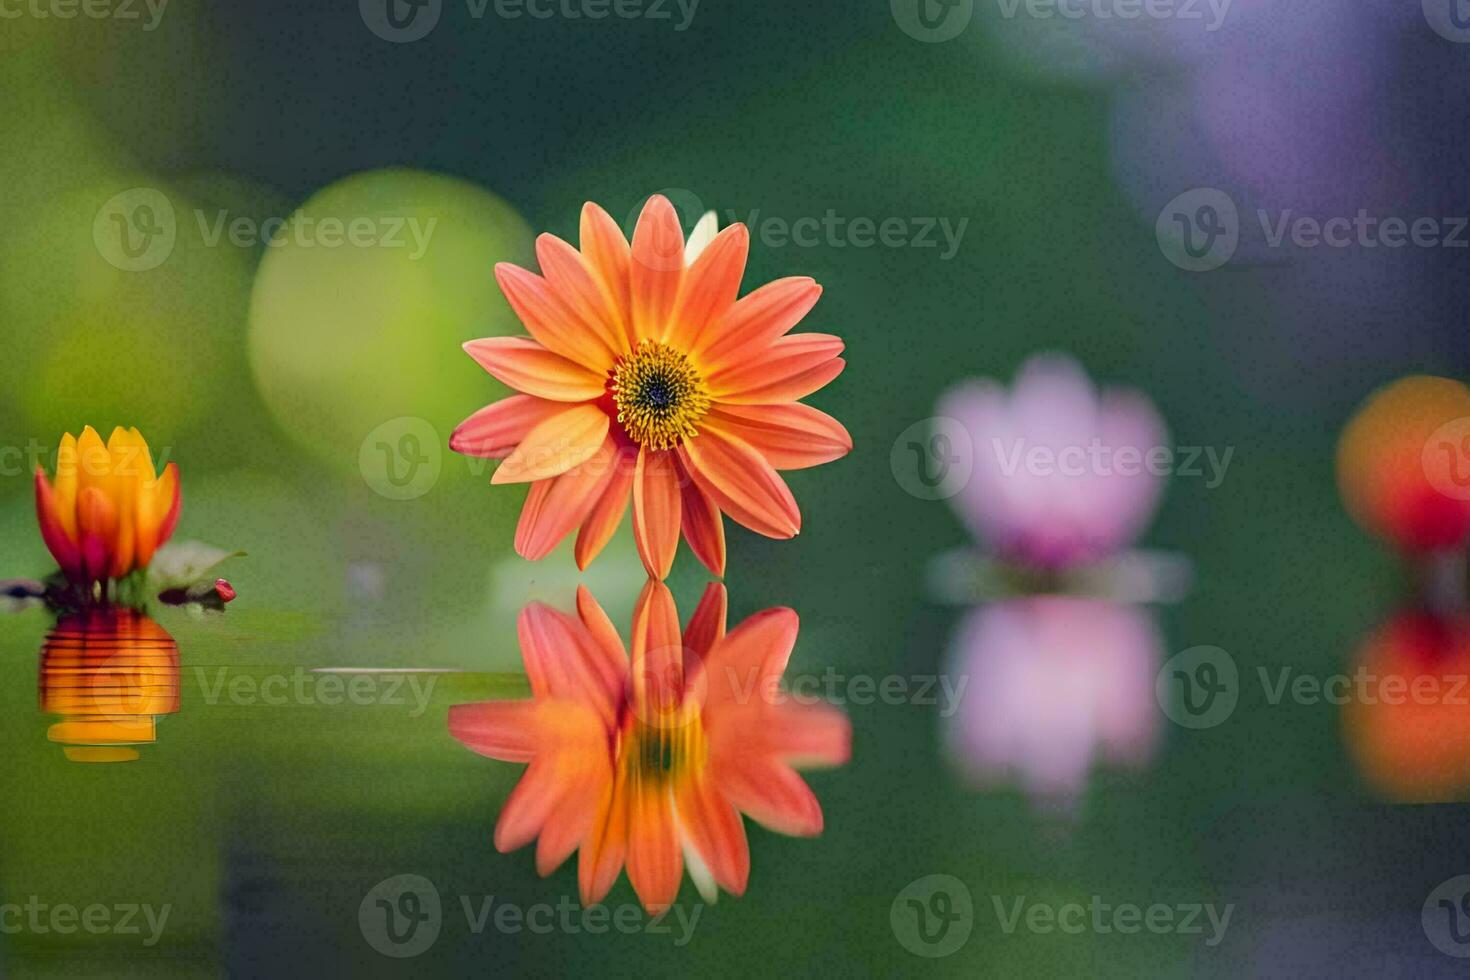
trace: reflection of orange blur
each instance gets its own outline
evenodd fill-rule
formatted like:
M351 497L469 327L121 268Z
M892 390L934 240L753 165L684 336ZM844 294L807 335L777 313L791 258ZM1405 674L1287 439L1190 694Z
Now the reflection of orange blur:
M1413 376L1398 381L1373 394L1342 432L1338 450L1337 473L1343 501L1352 517L1369 532L1384 538L1405 551L1416 553L1458 547L1470 533L1470 500L1440 491L1425 458L1442 467L1431 441L1448 424L1470 417L1470 389L1453 380L1427 376Z
M1361 774L1376 790L1393 799L1410 803L1470 799L1470 617L1411 612L1397 615L1370 637L1358 656L1354 676L1374 679L1363 687L1372 697L1349 696L1343 715L1345 740Z
M130 746L155 742L157 716L178 712L180 682L178 648L172 636L148 616L129 609L98 609L63 617L47 638L41 652L40 703L43 711L63 716L48 730L48 739L61 743L68 759L79 762L113 762L137 760L139 752Z

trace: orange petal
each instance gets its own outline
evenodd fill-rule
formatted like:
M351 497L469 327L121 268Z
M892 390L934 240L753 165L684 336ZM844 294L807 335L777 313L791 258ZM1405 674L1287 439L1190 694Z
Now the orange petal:
M496 280L507 300L531 337L550 351L597 372L604 372L612 368L614 352L603 339L598 329L585 321L548 280L514 264L502 262L495 266ZM538 256L542 248L538 239Z
M633 335L636 340L662 339L677 298L685 267L684 252L685 242L677 213L671 203L661 195L654 195L646 203L635 230L631 249L630 290Z
M708 778L696 778L685 781L676 794L676 806L679 822L700 856L709 868L717 884L726 891L738 896L744 893L748 880L750 865L749 849L742 819L733 805L723 798Z
M835 358L801 373L767 385L742 392L738 395L726 396L725 401L746 404L775 404L796 401L821 389L841 374L845 367L845 359Z
M683 872L682 858L672 800L667 789L660 787L632 787L630 792L629 837L627 861L629 880L645 908L655 914L668 908L677 896Z
M793 537L800 529L800 511L787 485L761 454L737 436L723 432L714 419L706 417L702 431L697 437L685 441L680 448L681 458L691 476L711 496L722 511L744 526L769 537L782 539Z
M174 533L181 511L181 482L177 464L170 462L166 466L155 487L150 507L140 517L138 564L142 567L150 563L156 549L166 543Z
M113 502L99 486L83 486L79 493L77 507L79 542L83 576L89 580L98 580L107 576L111 566L112 549L117 529L117 513Z
M576 596L577 613L583 625L595 642L600 653L597 672L613 695L618 696L623 693L629 668L629 657L621 639L607 614L589 590L579 584Z
M630 449L616 451L611 462L612 472L606 485L593 508L580 528L575 547L575 559L579 569L585 570L616 532L626 511L634 478L636 456Z
M582 210L579 239L581 254L589 270L597 281L603 296L626 334L620 349L624 351L631 350L634 339L632 332L630 289L631 249L622 231L606 211L594 203L588 202Z
M527 769L510 794L497 821L494 833L494 845L501 853L510 852L534 840L551 811L564 787L557 777L555 759L549 756L541 759L533 759Z
M743 224L734 224L720 232L684 274L679 296L667 326L665 340L680 350L689 351L710 324L723 321L736 301L749 250L749 233Z
M606 441L611 419L598 405L585 403L568 408L537 423L497 469L492 478L492 484L536 481L557 476L585 462L598 453Z
M612 697L602 677L598 645L581 621L538 602L532 602L523 609L517 621L517 630L528 680L535 697L568 700L598 708L608 723L612 720Z
M838 766L847 763L851 756L851 722L842 712L830 705L818 703L790 703L781 705L762 719L763 739L777 758L797 768L820 766Z
M681 499L681 524L683 534L695 556L716 576L724 576L726 553L722 515L714 501L681 467L680 483Z
M742 704L726 703L707 711L705 716L712 754L731 753L771 757L797 768L838 766L848 762L851 754L851 722L842 712L828 704L793 701L790 695L783 695L780 703L768 703L764 696Z
M770 283L739 299L721 320L712 324L697 340L690 356L708 372L741 363L767 349L775 340L788 332L807 315L821 296L822 288L808 277L791 277Z
M761 611L747 618L711 647L706 662L708 681L705 712L711 725L717 723L719 713L725 706L769 705L787 665L799 631L799 616L789 608L779 607Z
M571 760L569 778L554 808L545 820L538 840L535 859L537 871L543 877L551 874L565 861L585 838L599 816L598 810L604 791L612 782L612 766L609 754L601 753L588 757Z
M567 710L557 715L564 729L547 740L555 739L555 748L537 753L507 800L495 828L495 846L505 853L523 846L544 831L554 830L552 846L542 860L550 862L564 846L569 824L576 825L582 820L577 836L584 834L595 817L596 793L587 794L588 785L610 782L611 756L606 747L606 732L590 713ZM581 813L568 812L559 820L553 816L559 811L569 811L580 806Z
M79 487L79 453L76 439L68 432L62 438L58 447L55 476L52 488L56 518L69 539L77 541L76 510L76 500Z
M552 235L541 235L537 241L537 252L542 271L560 299L576 318L581 327L595 335L601 352L606 359L603 369L610 368L616 357L631 350L623 309L605 290L581 254L568 243Z
M638 456L633 481L633 509L635 542L646 570L651 577L660 580L666 577L673 563L680 534L681 498L678 473L672 452L641 447Z
M605 393L606 379L604 375L549 350L531 338L513 337L492 337L467 342L463 347L484 369L501 382L521 392L560 402L594 401Z
M35 473L35 487L37 516L43 539L49 551L67 578L76 580L81 574L81 555L78 543L70 538L62 522L56 495L42 468L38 466Z
M451 450L469 456L493 459L503 458L511 452L537 424L549 417L566 410L566 402L551 401L527 395L514 395L491 404L474 413L456 428L449 440Z
M588 516L613 472L611 461L614 453L610 438L593 457L576 468L553 478L533 483L525 501L516 531L515 546L517 553L529 560L539 560L548 554L576 527Z
M802 469L832 461L845 455L852 450L852 440L844 426L829 415L802 403L790 402L785 404L745 405L722 404L711 410L718 418L720 428L741 438L760 453L778 470Z
M679 703L683 688L683 644L676 606L669 590L662 582L648 580L635 606L632 635L631 679L633 690L634 711L645 721L656 721Z
M579 892L583 905L591 905L600 902L611 888L622 868L627 850L629 809L625 773L620 769L609 785L605 787L597 816L581 849L579 860Z
M709 388L716 401L733 400L752 402L747 393L787 384L790 380L837 357L844 348L843 340L835 336L823 334L796 334L780 338L758 355L713 373L708 378Z
M707 587L698 605L688 621L683 633L683 643L687 652L696 656L702 661L706 660L715 643L724 637L726 628L727 593L723 583L711 582Z
M741 811L767 828L780 833L796 836L814 836L823 830L823 816L819 802L803 779L789 767L772 758L732 752L719 755L711 754L710 774L721 794Z
M448 724L450 735L476 753L502 761L518 763L529 762L536 752L538 731L537 716L546 702L539 699L528 699L517 701L495 701L454 705L449 710Z

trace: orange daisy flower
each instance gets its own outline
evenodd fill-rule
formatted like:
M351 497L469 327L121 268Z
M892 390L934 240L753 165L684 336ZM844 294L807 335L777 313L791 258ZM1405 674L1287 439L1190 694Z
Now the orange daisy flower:
M792 835L817 835L824 825L821 806L793 765L840 765L850 757L850 728L846 717L826 704L796 703L778 689L798 631L797 614L785 607L759 612L725 634L726 592L720 583L712 583L681 635L675 603L663 583L649 581L634 613L631 661L607 615L586 588L578 588L576 617L533 603L519 617L519 637L533 698L453 706L449 716L450 734L478 754L530 765L507 801L495 829L495 847L506 853L537 839L536 866L546 876L580 847L579 888L584 905L604 898L626 862L629 880L645 908L661 911L675 901L686 865L705 900L714 901L720 888L739 896L746 888L750 861L741 812L770 829Z
M722 514L763 535L785 539L799 532L801 515L779 470L805 468L842 457L853 445L843 425L824 413L798 402L841 373L843 342L833 335L788 333L816 303L822 289L809 277L784 278L737 299L749 247L747 228L737 223L714 235L714 215L707 215L686 244L674 206L654 195L642 212L630 246L611 216L590 202L581 213L581 251L549 234L536 241L541 276L507 263L496 265L497 282L531 336L481 339L466 343L465 350L494 377L520 392L475 413L455 430L449 446L464 454L502 460L492 483L531 483L514 542L519 554L534 561L547 555L574 527L580 527L574 557L584 569L616 531L631 495L636 545L650 575L661 580L669 573L681 532L698 558L717 575L724 574L725 550Z

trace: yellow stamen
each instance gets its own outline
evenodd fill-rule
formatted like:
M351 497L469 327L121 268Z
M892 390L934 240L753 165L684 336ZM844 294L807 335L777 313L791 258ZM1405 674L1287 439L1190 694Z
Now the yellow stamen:
M625 725L620 750L621 762L632 786L666 786L676 783L704 766L707 755L707 744L702 725L696 713L676 712L658 719L644 720L631 715Z
M709 411L710 399L703 380L686 355L663 343L645 340L617 366L610 388L618 411L617 418L633 441L656 450L667 450L698 434L698 421Z

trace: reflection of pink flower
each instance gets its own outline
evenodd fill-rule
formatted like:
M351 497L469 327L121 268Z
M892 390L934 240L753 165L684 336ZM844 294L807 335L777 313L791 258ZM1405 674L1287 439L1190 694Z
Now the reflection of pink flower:
M1154 695L1155 676L1162 660L1162 639L1151 614L1142 608L1097 600L1055 596L1044 596L1003 602L971 611L961 625L950 657L950 676L968 678L960 710L949 722L948 742L956 764L979 782L989 784L1013 778L1032 796L1063 802L1073 801L1084 786L1095 760L1140 766L1150 759L1157 735L1158 715Z
M1133 543L1153 514L1162 488L1162 474L1172 462L1162 454L1168 445L1166 426L1150 401L1139 393L1108 388L1099 394L1079 364L1067 356L1053 354L1034 357L1022 367L1010 391L992 380L973 381L950 391L941 401L938 414L955 419L967 430L973 443L974 471L967 485L954 500L961 517L1003 559L1045 568L1069 567L1105 557Z

